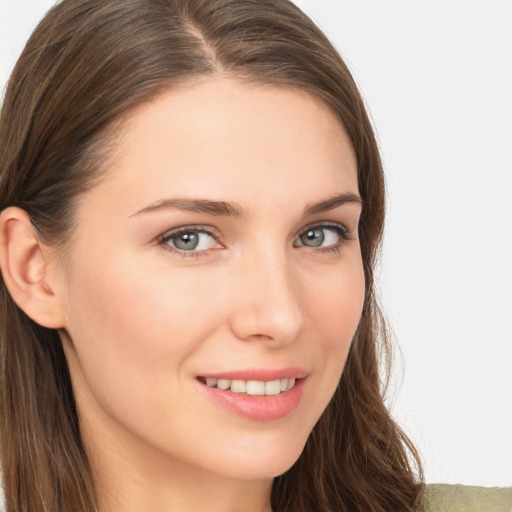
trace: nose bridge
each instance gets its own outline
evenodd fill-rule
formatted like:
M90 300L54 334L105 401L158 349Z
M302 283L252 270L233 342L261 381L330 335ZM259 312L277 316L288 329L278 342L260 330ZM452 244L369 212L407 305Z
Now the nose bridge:
M251 250L241 258L239 263L237 284L234 294L234 309L232 319L232 329L240 339L247 339L252 337L268 339L280 344L292 342L304 326L304 316L300 299L300 287L292 265L286 253L286 248L278 243L261 244L257 249Z

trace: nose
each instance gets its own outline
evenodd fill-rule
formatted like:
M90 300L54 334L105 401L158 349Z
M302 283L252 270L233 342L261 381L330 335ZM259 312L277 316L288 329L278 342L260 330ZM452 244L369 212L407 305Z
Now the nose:
M285 255L276 253L276 249L268 248L255 253L252 258L243 258L235 272L232 305L230 320L232 332L241 340L266 340L276 346L285 345L295 341L304 328L306 319L301 302L300 283Z

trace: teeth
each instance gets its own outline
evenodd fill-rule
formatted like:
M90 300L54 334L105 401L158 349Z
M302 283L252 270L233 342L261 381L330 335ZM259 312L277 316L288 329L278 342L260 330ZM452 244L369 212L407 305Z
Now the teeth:
M274 381L266 382L265 385L265 395L276 395L280 393L281 392L280 385L280 380L276 380Z
M239 393L245 393L246 391L246 382L241 380L232 380L231 383L230 388L232 392Z
M226 390L230 388L231 381L224 379L218 379L217 382L217 388L222 390Z
M248 381L247 384L247 391L246 389L247 394L252 395L264 395L265 393L265 382L263 381Z
M244 393L255 396L276 395L282 392L288 391L294 387L296 379L283 379L271 381L259 381L251 380L252 381L218 379L209 377L205 379L208 386L222 390L230 390L235 393Z

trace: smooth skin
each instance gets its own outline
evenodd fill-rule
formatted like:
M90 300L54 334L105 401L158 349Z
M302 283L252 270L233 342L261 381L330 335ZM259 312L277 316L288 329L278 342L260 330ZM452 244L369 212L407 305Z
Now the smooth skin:
M98 476L101 508L108 512L270 511L271 481L294 463L337 386L362 311L365 285L358 235L360 208L355 155L341 123L317 99L292 88L250 85L228 78L209 78L169 90L152 101L139 106L123 121L115 157L98 186L80 197L74 234L64 255L40 242L24 211L10 207L0 214L0 265L13 299L37 322L59 330L70 369L87 448ZM301 403L293 412L275 421L252 420L220 406L207 395L197 377L210 373L252 369L275 369L298 366L308 372ZM211 211L189 200L217 201ZM347 198L325 204L336 195Z

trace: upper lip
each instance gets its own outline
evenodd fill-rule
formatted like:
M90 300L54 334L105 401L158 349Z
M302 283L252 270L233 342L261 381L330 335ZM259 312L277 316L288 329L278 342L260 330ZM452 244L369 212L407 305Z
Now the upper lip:
M307 370L297 367L288 367L286 368L271 369L265 368L257 368L219 372L208 372L200 375L200 377L233 380L242 380L247 381L251 380L262 381L270 381L287 378L290 379L298 379L306 377L309 373Z

